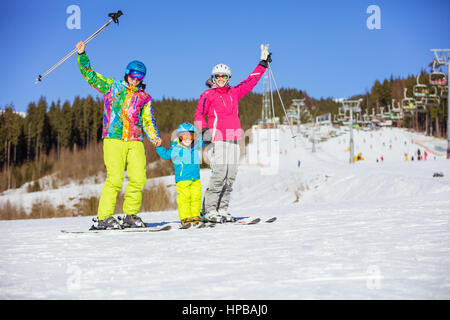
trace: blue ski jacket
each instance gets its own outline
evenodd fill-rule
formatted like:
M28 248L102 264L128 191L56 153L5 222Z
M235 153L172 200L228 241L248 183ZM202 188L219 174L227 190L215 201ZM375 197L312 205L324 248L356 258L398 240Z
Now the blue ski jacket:
M156 151L160 157L166 160L172 160L174 166L175 172L175 182L190 180L192 181L200 179L200 162L199 151L203 148L205 144L201 137L194 141L193 147L186 147L180 142L178 138L173 140L170 145L169 150L162 146L156 147Z

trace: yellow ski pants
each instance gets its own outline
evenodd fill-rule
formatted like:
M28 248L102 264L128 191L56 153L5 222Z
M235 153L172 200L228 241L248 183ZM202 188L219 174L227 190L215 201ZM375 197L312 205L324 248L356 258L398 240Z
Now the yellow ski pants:
M103 144L103 149L104 161L107 171L107 176L102 191L99 203L97 216L99 220L103 220L114 214L116 203L117 194L122 188L125 170L125 167L129 178L124 197L123 212L128 215L135 214L139 212L142 202L142 192L146 182L146 160L144 144L140 141L123 141L116 139L104 139Z
M176 184L177 192L177 199L178 209L180 220L187 218L200 216L202 192L201 191L201 184L200 180L196 180L192 181L190 179L186 181L180 181Z

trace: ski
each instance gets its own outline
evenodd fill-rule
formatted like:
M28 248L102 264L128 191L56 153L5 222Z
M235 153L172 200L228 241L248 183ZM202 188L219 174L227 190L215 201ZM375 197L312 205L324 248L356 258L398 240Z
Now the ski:
M144 224L148 227L159 227L171 224L176 224L177 226L181 225L181 221L163 221L159 222L147 222ZM215 224L207 222L202 222L197 225L188 224L190 225L188 226L183 226L178 228L183 229L187 229L191 227L192 225L192 228L210 228L214 227Z
M102 229L78 230L79 231L59 230L63 233L70 234L109 233L114 232L152 232L167 231L172 229L172 226L169 224L177 223L181 223L178 221L163 221L161 222L157 222L145 223L147 227L139 228L133 228L101 230ZM185 225L181 225L176 229L186 230L184 229L195 228L201 229L204 228L213 228L219 224L254 225L259 223L263 220L260 218L253 218L248 221L249 217L236 217L236 221L232 222L221 223L203 222L198 225L187 224ZM265 223L272 223L277 220L277 217L273 217L262 221Z
M181 225L177 228L179 229L183 229L181 230L189 229L191 226L190 222L189 224Z
M241 219L234 222L233 224L244 225L252 225L257 224L262 220L259 218L255 218L249 221L244 221Z
M253 218L253 219L249 221L245 221L252 217L236 217L236 220L238 221L234 222L240 224L249 225L256 224L262 221L262 219L260 218ZM264 220L264 223L272 223L276 221L277 219L277 217L274 217Z
M173 228L169 225L164 225L166 226L156 227L150 227L136 228L114 229L97 229L83 230L75 231L61 230L62 233L76 234L80 234L101 233L106 233L127 232L154 232L167 231L172 229Z

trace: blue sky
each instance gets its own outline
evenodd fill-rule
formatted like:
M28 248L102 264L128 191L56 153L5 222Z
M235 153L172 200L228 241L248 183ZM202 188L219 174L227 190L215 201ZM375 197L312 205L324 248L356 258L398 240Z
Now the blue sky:
M0 2L0 25L2 44L0 55L1 69L4 73L0 80L0 107L13 103L17 111L25 111L29 103L44 95L48 101L73 101L75 96L99 95L83 79L78 69L75 55L54 71L39 84L34 84L34 80L72 50L77 42L87 38L108 20L107 14L119 10L124 12L119 25L111 25L87 46L86 51L95 70L105 76L122 78L126 64L132 60L142 60L147 66L150 76L145 80L148 90L154 99L169 98L198 98L206 88L204 83L216 63L227 63L233 71L232 84L236 84L247 77L259 61L260 43L269 43L273 58L272 66L278 86L303 90L315 98L328 97L341 98L364 92L378 79L416 74L432 60L431 48L450 48L450 0L413 1L394 0L310 1L265 0L253 1L185 1L28 1L18 0ZM381 30L369 30L365 24L370 15L366 11L369 5L378 5L381 11ZM81 10L81 29L67 29L66 22L70 15L65 11L69 5L78 5ZM262 92L262 83L255 88L255 92Z

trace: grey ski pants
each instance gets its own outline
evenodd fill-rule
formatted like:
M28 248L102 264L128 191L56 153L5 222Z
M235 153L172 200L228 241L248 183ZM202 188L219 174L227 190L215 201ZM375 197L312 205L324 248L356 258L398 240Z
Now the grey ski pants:
M239 141L215 141L209 154L210 164L212 171L208 186L205 192L205 205L204 209L205 213L222 209L226 211L229 205L230 195L234 181L235 181L238 169L238 164L240 156L240 150Z

